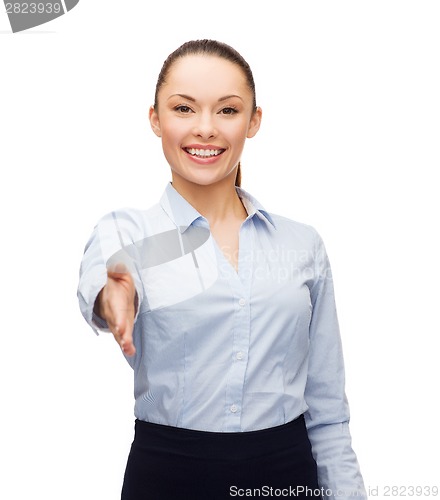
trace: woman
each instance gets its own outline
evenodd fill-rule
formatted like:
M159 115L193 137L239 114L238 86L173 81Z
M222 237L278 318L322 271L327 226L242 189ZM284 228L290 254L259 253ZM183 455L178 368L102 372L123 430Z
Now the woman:
M252 72L243 58L232 48L216 41L204 40L185 43L166 59L158 79L154 104L149 111L153 132L161 138L163 150L171 169L172 179L159 203L148 210L119 210L104 217L97 225L84 253L78 294L83 315L94 330L111 331L134 370L135 400L135 437L128 460L122 494L123 500L160 499L221 499L234 497L287 496L302 498L365 498L364 487L348 429L349 413L344 391L344 370L330 269L322 240L312 227L267 212L252 196L240 188L240 159L245 141L257 134L263 113L257 106Z

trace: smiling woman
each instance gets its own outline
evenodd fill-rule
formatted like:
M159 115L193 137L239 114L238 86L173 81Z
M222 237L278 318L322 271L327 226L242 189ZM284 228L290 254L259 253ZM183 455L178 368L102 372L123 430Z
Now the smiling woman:
M179 186L190 191L189 182L204 185L223 180L230 175L235 175L236 185L240 183L239 161L246 139L254 136L259 129L261 118L261 109L256 106L254 81L248 65L244 62L237 64L240 59L239 55L225 59L225 48L206 42L203 52L195 43L188 43L166 61L158 81L154 105L150 110L150 118L154 132L162 138L163 150L173 173L173 184L179 190ZM202 167L209 164L209 170Z
M83 315L93 329L111 332L134 370L135 414L135 435L126 468L122 494L122 500L167 499L215 500L229 498L239 491L291 491L296 498L366 498L362 477L351 444L348 406L345 395L343 361L330 268L322 240L313 228L271 213L240 186L240 159L246 140L257 135L263 114L256 104L255 87L251 70L243 58L231 47L213 40L189 41L168 57L158 78L154 103L149 112L151 127L160 140L173 177L159 203L145 211L128 209L112 212L99 221L84 253L78 294Z

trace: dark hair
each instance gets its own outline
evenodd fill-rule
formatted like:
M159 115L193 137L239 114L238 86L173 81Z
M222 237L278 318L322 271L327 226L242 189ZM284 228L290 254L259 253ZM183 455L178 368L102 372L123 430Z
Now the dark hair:
M158 94L162 86L166 81L169 71L174 62L180 58L190 55L210 55L219 57L229 61L239 66L242 70L245 76L248 86L252 93L253 97L253 111L257 110L255 85L252 72L250 66L240 54L232 47L224 43L214 40L204 39L198 40L188 41L172 52L164 62L158 77L155 91L154 108L157 109L158 101ZM235 186L241 186L241 169L239 164L238 165Z

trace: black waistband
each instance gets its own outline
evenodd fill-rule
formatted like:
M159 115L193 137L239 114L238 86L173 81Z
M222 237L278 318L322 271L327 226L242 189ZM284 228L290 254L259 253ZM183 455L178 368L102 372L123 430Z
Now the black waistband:
M293 447L297 446L301 449L310 447L303 414L294 420L280 426L245 432L212 432L176 427L136 420L135 425L135 435L134 446L141 448L146 448L152 451L184 456L204 456L208 459L225 457L229 459L232 453L237 459L247 459L264 454L280 453L285 449L291 451Z

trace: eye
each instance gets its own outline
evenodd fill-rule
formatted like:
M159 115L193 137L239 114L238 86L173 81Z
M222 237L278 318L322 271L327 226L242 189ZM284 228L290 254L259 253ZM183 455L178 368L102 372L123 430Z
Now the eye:
M188 114L192 112L192 109L188 106L184 105L181 105L177 106L173 109L179 113L184 114Z
M239 111L236 108L232 107L224 107L220 112L221 114L228 115L232 115L237 113Z

